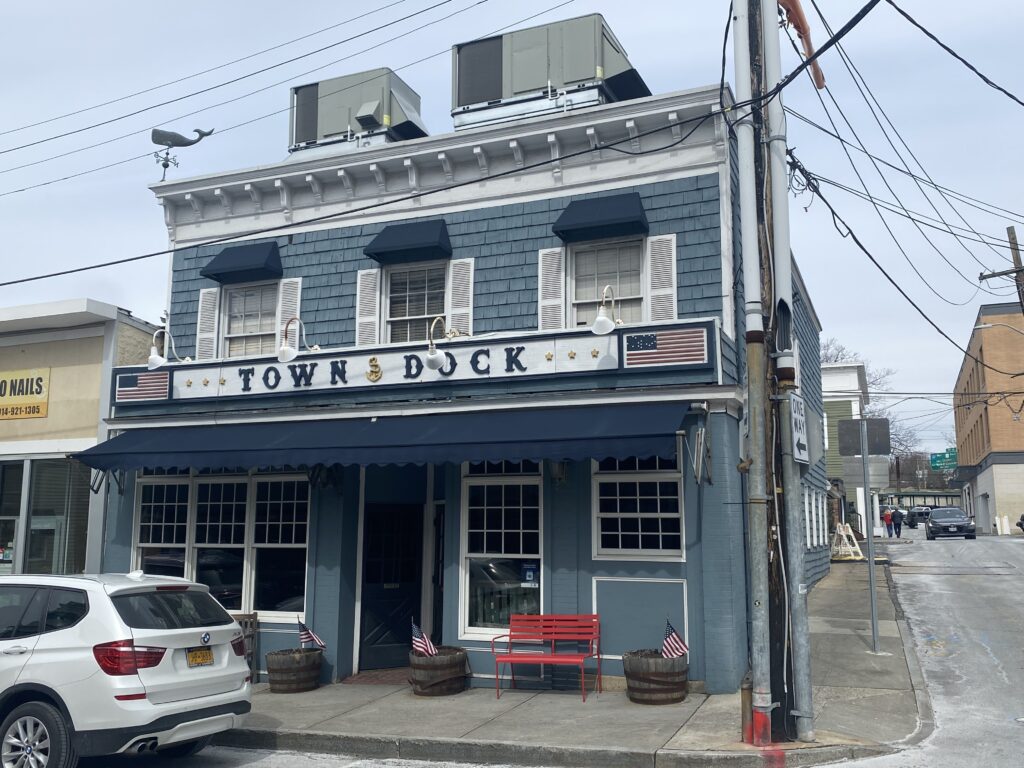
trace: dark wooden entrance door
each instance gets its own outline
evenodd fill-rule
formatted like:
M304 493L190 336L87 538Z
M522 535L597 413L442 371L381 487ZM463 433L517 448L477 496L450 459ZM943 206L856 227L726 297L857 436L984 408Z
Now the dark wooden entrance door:
M408 666L408 654L411 647L411 618L421 624L422 535L423 505L397 504L367 504L364 511L363 581L361 597L362 610L361 621L360 670Z

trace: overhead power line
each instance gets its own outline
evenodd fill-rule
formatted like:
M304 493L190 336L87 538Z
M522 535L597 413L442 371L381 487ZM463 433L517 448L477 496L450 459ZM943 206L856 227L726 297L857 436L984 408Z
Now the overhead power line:
M0 136L18 132L54 122L118 103L211 73L257 57L359 20L409 1L407 0L394 0L387 4L292 39L212 67L105 101L21 126L0 131Z
M792 167L802 176L807 188L830 210L835 228L844 238L849 237L898 292L921 316L930 325L946 340L966 356L986 368L1002 375L1013 376L1024 375L1024 372L1009 372L996 367L975 356L959 344L930 317L908 294L905 290L884 268L875 257L864 245L850 226L822 193L815 177L799 160L790 149L787 153L790 158ZM845 232L840 227L845 228Z
M0 155L6 154L31 147L114 123L152 110L222 88L323 52L415 17L441 6L448 4L455 0L441 0L428 7L394 20L319 48L205 88L135 110L73 130L67 131L5 149L0 149Z
M716 109L695 117L645 131L610 142L602 142L584 149L492 174L487 178L494 179L518 174L606 149L637 156L660 152L682 144L705 122L722 112ZM206 241L202 245L207 246L247 239L327 221L333 221L371 210L385 207L402 202L419 199L455 189L480 184L479 179L474 178L365 205L357 208L248 232L243 235L231 235ZM184 250L172 248L159 250L137 255L55 272L0 282L0 288L94 270L143 260ZM642 151L623 150L619 145L632 141L637 138L651 135L692 123L697 124L678 139L660 147Z
M1024 102L1020 98L985 75L966 59L941 40L892 0L886 0L897 12L934 42L946 52L956 59L981 79L987 85L1003 94L1019 105L1024 107Z

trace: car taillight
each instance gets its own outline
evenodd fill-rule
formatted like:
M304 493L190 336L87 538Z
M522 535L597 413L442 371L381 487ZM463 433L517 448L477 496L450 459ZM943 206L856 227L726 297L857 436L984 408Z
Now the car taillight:
M120 640L94 646L93 650L94 656L101 669L108 675L116 676L136 674L139 669L151 668L158 665L166 652L165 648L141 646L135 646L133 640Z
M236 656L240 657L245 655L246 649L244 637L240 636L231 641L231 646Z

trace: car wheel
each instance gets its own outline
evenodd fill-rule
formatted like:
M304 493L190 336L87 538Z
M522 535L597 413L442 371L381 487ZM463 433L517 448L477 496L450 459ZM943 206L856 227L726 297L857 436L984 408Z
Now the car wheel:
M163 748L158 748L157 754L164 757L176 759L181 758L186 758L196 754L210 744L212 737L208 736L198 739L174 744Z
M934 535L930 534L931 533L926 533L926 539L930 541L934 540L935 539Z
M60 712L50 704L42 702L29 702L14 709L1 724L2 744L0 748L0 765L54 768L74 768L78 762L78 756L71 742L69 728Z

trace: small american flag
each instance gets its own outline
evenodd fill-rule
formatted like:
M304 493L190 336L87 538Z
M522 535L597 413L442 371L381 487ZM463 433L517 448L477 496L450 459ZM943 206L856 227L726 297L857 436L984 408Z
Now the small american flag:
M169 381L169 371L132 374L118 374L116 383L115 402L157 400L163 400L167 398Z
M705 328L689 328L627 335L625 341L625 363L626 367L673 364L707 363L707 332Z
M429 637L425 635L415 621L411 619L412 625L412 650L426 656L437 656L437 650L431 641Z
M312 643L322 649L326 649L326 644L322 641L320 637L301 621L298 622L299 630L299 640L301 644Z
M683 656L688 653L688 647L675 629L667 619L666 622L666 628L662 648L662 656L665 658L677 658Z

